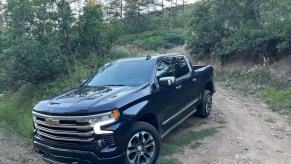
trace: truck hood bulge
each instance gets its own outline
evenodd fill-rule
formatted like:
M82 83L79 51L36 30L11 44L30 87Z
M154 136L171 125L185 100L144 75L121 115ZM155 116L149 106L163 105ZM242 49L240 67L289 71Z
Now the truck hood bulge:
M100 86L96 87L87 86L83 86L69 91L52 98L40 102L34 107L34 111L44 114L55 115L87 115L106 112L112 110L117 107L115 105L115 102L121 98L131 94L144 87L117 86L107 87Z

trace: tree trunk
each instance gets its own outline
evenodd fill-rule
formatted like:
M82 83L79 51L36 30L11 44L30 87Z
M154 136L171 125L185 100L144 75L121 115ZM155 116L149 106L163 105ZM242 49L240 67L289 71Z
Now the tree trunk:
M162 28L164 31L164 0L162 0Z
M170 29L172 29L172 28L173 16L172 18L173 14L173 0L171 0L171 6L170 19Z
M175 15L176 13L175 18L174 28L178 27L177 19L178 13L178 4L177 0L176 1L175 13Z
M185 4L185 0L183 0L182 14L182 23L183 29L185 27L184 18L184 14Z
M120 16L122 21L123 17L123 0L121 0L121 6L120 7L121 11L121 15Z

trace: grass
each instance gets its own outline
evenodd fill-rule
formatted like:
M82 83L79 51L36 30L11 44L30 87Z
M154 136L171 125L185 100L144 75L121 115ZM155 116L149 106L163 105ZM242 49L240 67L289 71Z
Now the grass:
M282 111L280 110L289 108L291 111L291 87L285 90L281 90L281 91L275 88L271 87L263 91L261 94L266 100L269 105L276 111Z
M177 159L162 159L158 161L157 160L157 164L181 164L181 162Z
M230 88L236 91L240 94L247 95L254 95L264 100L273 110L282 114L291 116L291 86L287 82L283 82L277 79L271 75L269 71L264 68L255 67L248 70L221 70L216 73L216 79L222 86Z
M191 144L192 141L197 141L202 140L207 137L209 136L213 136L216 132L218 132L216 128L211 128L209 129L204 129L200 131L191 131L183 135L178 139L168 140L165 139L165 142L162 147L161 152L160 151L161 156L167 156L172 154L180 150L185 146Z
M269 117L264 120L267 122L272 123L276 123L276 122L273 118Z
M185 134L181 135L179 139L175 138L176 139L170 138L172 139L166 138L164 141L161 148L160 154L160 158L158 162L158 164L170 162L175 163L175 164L180 162L176 159L171 158L171 155L175 154L173 153L181 152L185 146L190 146L191 149L195 149L199 147L201 144L201 143L197 141L200 141L207 137L212 136L216 133L218 132L217 128L207 128L209 129L205 129L198 131L190 131ZM170 155L170 159L169 157Z
M196 142L189 147L194 150L198 148L202 143L198 142Z

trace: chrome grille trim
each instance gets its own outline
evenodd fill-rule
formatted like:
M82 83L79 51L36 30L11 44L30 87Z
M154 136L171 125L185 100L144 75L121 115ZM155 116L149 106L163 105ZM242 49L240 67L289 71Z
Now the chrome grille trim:
M40 135L45 137L48 138L55 140L62 141L67 141L82 142L90 142L95 139L93 138L88 138L82 139L78 138L66 137L62 137L56 136L41 132L41 131L36 132Z
M40 126L36 126L36 129L46 132L54 134L61 134L76 135L82 137L91 137L93 133L93 131L87 132L70 131L57 130L53 130L45 128Z
M86 130L90 129L91 127L91 125L83 126L79 125L67 124L53 125L49 125L47 124L43 121L35 120L34 122L37 124L46 126L51 127L63 128L70 129Z
M89 122L90 119L101 115L104 115L104 113L99 115L81 116L80 117L76 116L51 116L38 113L34 111L32 113L34 118L33 120L35 125L36 131L36 132L40 137L44 137L44 138L57 141L76 142L92 142L94 139L94 134L92 125ZM48 119L53 119L58 121L58 124L54 125L49 125L45 120Z

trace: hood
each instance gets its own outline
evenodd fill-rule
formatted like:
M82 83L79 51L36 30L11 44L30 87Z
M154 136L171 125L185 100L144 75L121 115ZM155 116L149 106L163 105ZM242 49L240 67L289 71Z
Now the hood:
M34 111L44 114L55 115L86 115L100 113L110 111L116 108L115 104L117 100L125 96L138 91L141 87L119 86L106 87L100 86L99 87L83 86L69 91L47 100L41 101L34 107Z

